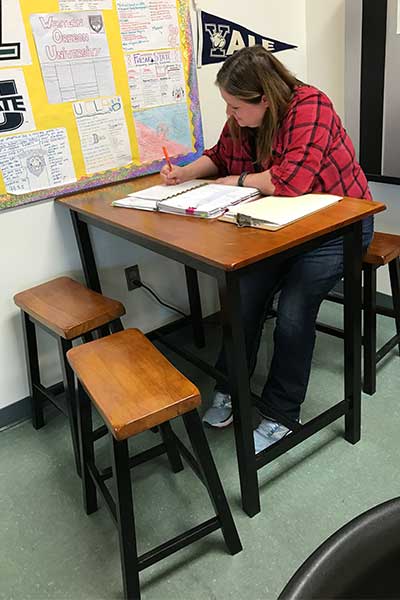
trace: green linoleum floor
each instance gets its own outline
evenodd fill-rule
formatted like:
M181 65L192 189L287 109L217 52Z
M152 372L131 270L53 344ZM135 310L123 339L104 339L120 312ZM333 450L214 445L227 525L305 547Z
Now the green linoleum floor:
M218 531L141 573L143 600L182 600L225 599L274 600L294 571L319 544L352 517L381 502L400 495L399 455L400 395L400 360L394 349L378 369L378 392L373 397L363 396L362 440L353 447L343 439L343 418L337 421L259 472L262 512L251 520L240 508L239 487L232 427L222 431L207 430L207 434L234 516L244 547L243 552L232 558L226 551ZM0 433L0 599L44 599L117 599L122 597L122 588L117 533L102 500L98 512L87 518L82 509L80 483L74 472L67 422L61 414L51 411L45 428L35 432L28 421ZM139 552L143 552L211 516L212 510L206 492L187 466L182 473L172 474L165 458L161 457L134 470L134 495ZM342 341L319 333L317 342L309 391L302 413L303 422L342 399ZM200 386L207 407L214 382L181 361L181 369ZM262 363L268 360L272 323L267 322L260 359L253 381L256 390L262 384ZM141 449L155 442L155 435L147 432L133 441L132 448ZM380 318L379 323L380 342L394 330L392 320ZM108 463L108 447L105 439L98 442L101 462ZM339 306L322 309L332 322L336 322L340 313ZM183 432L178 422L175 430Z

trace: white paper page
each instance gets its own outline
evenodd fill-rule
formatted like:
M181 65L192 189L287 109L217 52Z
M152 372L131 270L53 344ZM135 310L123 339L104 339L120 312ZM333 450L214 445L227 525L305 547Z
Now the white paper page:
M27 131L31 131L36 128L30 100L23 71L19 69L8 69L0 72L0 136L10 135Z
M0 21L2 28L0 40L1 59L0 64L1 67L19 67L31 64L32 62L26 35L25 27L23 22L19 0L2 0L0 3Z
M147 200L140 198L131 197L127 197L119 200L113 201L112 205L115 206L130 208L134 208L142 210L155 211L157 210L157 201L153 200Z
M193 209L201 208L201 210L208 212L213 211L219 208L224 208L239 201L252 193L260 193L254 188L237 187L218 184L209 184L170 199L163 202L163 205L175 208L182 209L188 208Z
M185 84L181 51L176 49L154 51L129 54L125 56L132 105L133 109L139 109L170 104L186 102Z
M22 194L63 185L76 181L75 173L67 134L65 128L61 128L7 137L0 139L0 167L4 180L7 192L13 194Z
M138 50L152 50L162 48L175 48L179 47L179 29L176 0L143 0L139 1L129 0L116 0L116 4L118 11L123 49L126 52L132 52Z
M112 9L112 0L59 0L59 8L60 12L64 11L91 10Z
M168 186L166 185L159 185L153 186L149 188L129 194L129 196L140 198L156 200L160 201L171 197L175 195L209 183L207 180L192 180L180 184Z
M307 215L325 207L335 203L342 198L341 196L316 194L306 194L306 195L295 197L288 197L270 196L248 203L244 206L239 204L229 210L229 213L234 215L240 213L253 218L268 221L279 225L283 225Z
M31 23L47 92L49 103L60 103L104 96L111 96L115 94L115 86L109 49L102 13L78 12L70 12L63 14L31 14Z
M86 169L88 174L128 165L132 160L129 137L121 97L113 97L75 103L73 107L81 141Z

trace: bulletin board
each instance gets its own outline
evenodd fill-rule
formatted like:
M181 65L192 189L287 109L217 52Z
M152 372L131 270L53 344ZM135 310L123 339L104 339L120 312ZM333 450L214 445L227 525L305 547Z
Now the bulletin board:
M200 156L203 150L203 140L189 10L189 0L34 0L0 0L0 210L132 178L159 171L165 161L163 151L165 145L174 164L185 164Z

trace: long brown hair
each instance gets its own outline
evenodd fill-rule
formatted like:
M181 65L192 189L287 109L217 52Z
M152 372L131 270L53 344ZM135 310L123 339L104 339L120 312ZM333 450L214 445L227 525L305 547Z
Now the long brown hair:
M242 48L226 59L217 75L216 84L225 91L243 101L255 104L261 102L262 96L266 97L268 104L262 123L258 130L257 141L257 162L266 161L271 157L273 141L282 119L287 110L290 101L295 88L304 84L299 80L270 52L260 45ZM241 130L235 119L231 117L229 123L231 133L234 138L240 138Z

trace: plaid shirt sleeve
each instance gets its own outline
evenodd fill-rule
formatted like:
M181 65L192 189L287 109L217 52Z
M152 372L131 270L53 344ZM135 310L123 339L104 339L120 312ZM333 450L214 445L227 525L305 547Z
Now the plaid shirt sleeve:
M332 133L335 129L334 122L336 116L331 103L327 97L316 90L315 93L294 103L289 110L282 124L280 134L282 152L280 153L279 141L276 147L276 151L270 170L272 182L275 187L274 195L299 195L310 192L315 188L315 181L322 169L326 153L332 144Z

